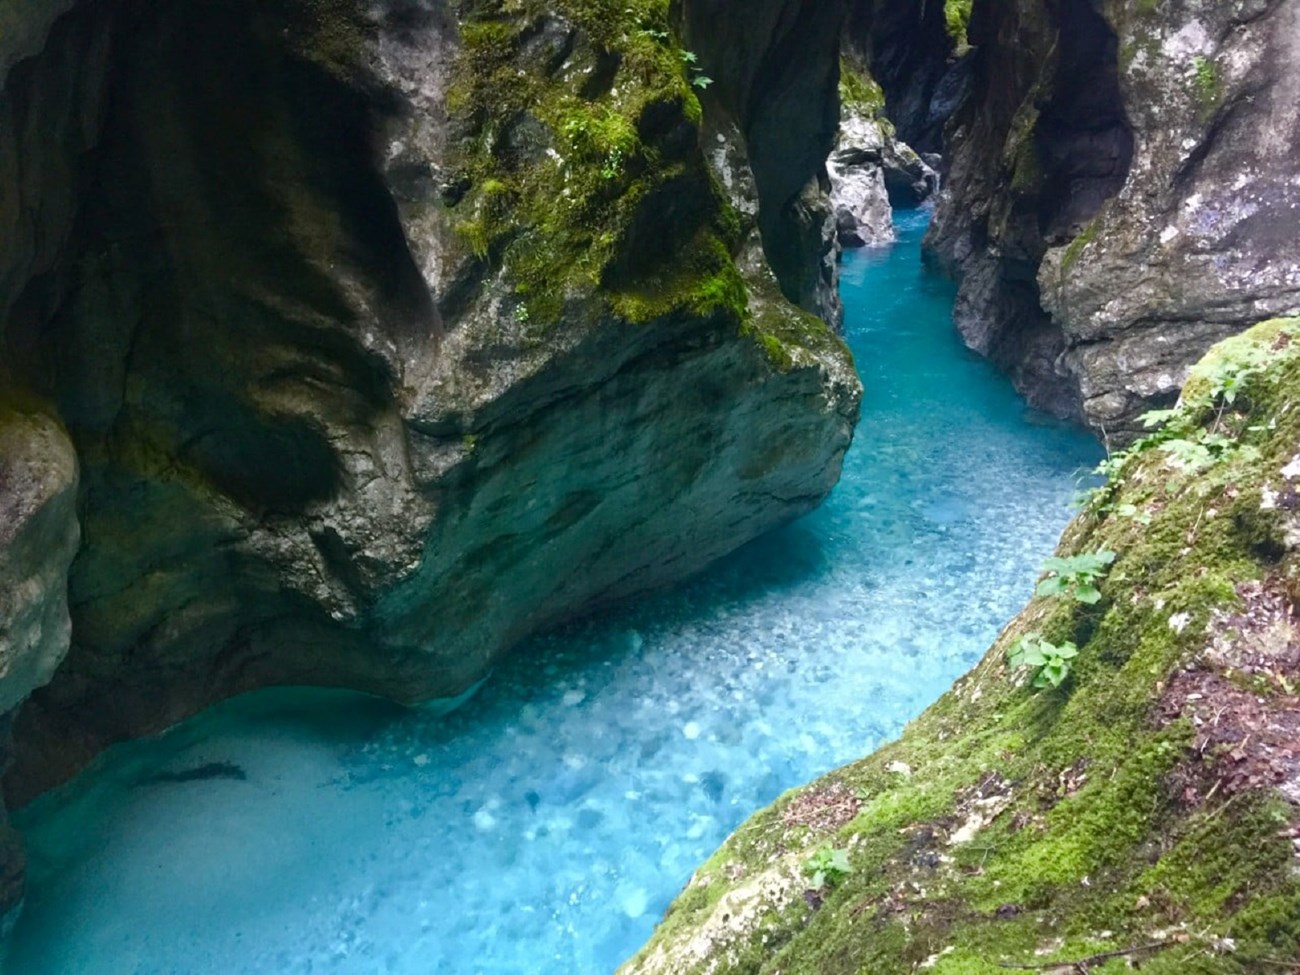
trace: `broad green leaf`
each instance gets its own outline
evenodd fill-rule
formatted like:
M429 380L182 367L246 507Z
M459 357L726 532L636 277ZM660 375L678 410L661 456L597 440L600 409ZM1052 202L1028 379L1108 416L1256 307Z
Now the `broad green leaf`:
M1178 415L1180 411L1177 409L1166 409L1164 410L1156 410L1150 411L1140 416L1139 419L1145 428L1149 429L1163 425Z
M1074 590L1073 597L1079 602L1090 605L1097 603L1101 598L1101 591L1094 585L1087 582L1081 582Z
M1041 581L1036 588L1036 595L1049 597L1058 595L1063 592L1065 587L1062 579L1058 576L1053 576Z

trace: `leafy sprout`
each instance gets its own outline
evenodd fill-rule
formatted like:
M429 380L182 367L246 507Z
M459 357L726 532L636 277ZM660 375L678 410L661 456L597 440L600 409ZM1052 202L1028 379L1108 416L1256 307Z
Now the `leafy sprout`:
M1036 595L1047 597L1065 595L1080 603L1095 604L1102 597L1097 583L1115 559L1115 553L1107 549L1063 558L1059 557L1048 559L1044 566L1047 577L1040 581L1036 589Z
M1023 637L1008 651L1007 658L1009 666L1017 669L1032 668L1036 670L1032 683L1035 688L1042 689L1049 687L1059 688L1070 675L1073 659L1079 655L1078 646L1068 641L1058 645L1051 644L1036 632Z
M854 872L848 858L848 850L826 846L819 849L803 864L804 873L809 876L810 890L822 890L828 886L832 887Z

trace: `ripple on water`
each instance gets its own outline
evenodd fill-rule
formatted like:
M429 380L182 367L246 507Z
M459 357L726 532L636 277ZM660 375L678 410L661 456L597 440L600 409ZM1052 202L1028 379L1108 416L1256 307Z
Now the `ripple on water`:
M1035 572L1067 520L1075 469L1094 463L1099 450L1086 436L1029 413L1000 377L962 348L950 329L951 287L922 272L918 245L925 215L909 214L896 247L851 256L843 266L847 329L868 393L861 426L840 487L819 512L746 548L695 582L611 617L531 641L463 710L443 719L336 692L270 690L219 706L157 740L117 747L90 772L22 814L31 854L29 904L17 931L9 975L521 975L606 975L638 947L689 874L741 820L784 790L879 746L972 664L1029 593ZM243 773L189 779L163 776L211 764Z

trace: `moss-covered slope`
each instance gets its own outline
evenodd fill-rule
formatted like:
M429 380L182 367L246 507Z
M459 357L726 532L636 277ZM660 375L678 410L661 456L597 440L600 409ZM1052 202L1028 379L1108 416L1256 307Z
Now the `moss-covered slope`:
M623 973L934 973L972 975L1018 966L1054 972L1229 973L1293 971L1300 962L1300 635L1295 614L1300 576L1300 320L1270 322L1215 349L1197 368L1177 412L1151 418L1153 434L1106 464L1111 480L1094 492L1061 543L1060 558L1096 554L1097 593L1064 562L978 665L892 745L783 798L745 824L693 878L652 940ZM1061 686L1011 662L1027 636L1077 653ZM809 876L813 860L821 860L823 878Z

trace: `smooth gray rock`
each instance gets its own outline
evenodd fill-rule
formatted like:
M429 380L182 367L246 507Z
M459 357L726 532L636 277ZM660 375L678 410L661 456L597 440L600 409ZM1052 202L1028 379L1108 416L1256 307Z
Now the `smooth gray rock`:
M31 692L49 681L68 651L72 632L68 603L68 571L76 553L80 534L76 511L78 468L74 448L60 425L46 411L33 407L16 407L0 402L0 771L8 766L11 715ZM20 839L8 823L4 807L0 802L0 941L7 935L22 904L24 860Z
M69 649L71 626L68 605L68 571L78 547L79 527L76 512L78 469L74 448L59 424L44 412L0 406L0 715L12 711L34 690L48 683Z
M883 123L878 120L849 113L842 121L835 149L828 163L831 181L831 200L836 209L838 241L845 247L879 246L895 241L891 206L884 167L885 146L887 138Z

